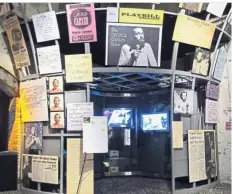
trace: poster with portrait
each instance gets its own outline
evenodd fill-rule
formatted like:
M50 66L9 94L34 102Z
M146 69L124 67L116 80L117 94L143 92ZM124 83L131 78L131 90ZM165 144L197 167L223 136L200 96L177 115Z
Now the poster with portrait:
M227 58L227 54L225 49L223 45L221 48L217 50L217 57L215 59L215 63L214 61L215 66L213 74L213 78L220 81L222 80L222 77L225 65Z
M49 120L48 113L47 91L46 79L47 78L41 78L37 79L23 82L20 83L20 98L21 104L22 122L30 122L47 121Z
M97 41L96 25L95 12L94 7L94 3L85 4L81 3L77 4L70 4L66 5L67 21L68 25L69 37L69 42L72 43L95 42Z
M218 85L214 83L208 82L206 88L206 97L209 98L216 100L218 100L219 96L219 89L220 91L219 85Z
M210 53L211 55L210 51L209 51L201 48L197 48L195 52L193 63L192 69L192 73L201 75L206 76L207 76L208 70L209 70L210 60Z
M162 30L162 26L160 25L129 24L121 23L107 23L106 42L106 55L105 64L111 66L129 66L160 67L161 57L161 52Z
M181 8L196 12L201 12L202 11L202 7L203 3L180 3L179 6Z
M49 96L50 102L50 111L64 111L64 95L62 94L52 94Z
M3 25L7 35L11 49L13 56L16 68L17 69L31 65L28 52L23 35L19 22L17 16L13 16L4 21Z
M63 129L64 127L64 112L50 112L50 128L55 129Z
M22 169L22 183L25 188L29 188L30 184L30 183L32 180L32 159L33 155L23 154L22 157L22 164L23 162Z
M32 150L42 150L42 138L43 124L40 122L36 122L34 123L26 123L25 126L25 131L26 135L25 140L25 153L29 153Z
M206 99L205 102L205 123L217 123L218 116L218 112L217 101Z
M194 91L182 88L175 88L174 91L174 113L187 114L193 114L193 106L194 100L193 95L194 97Z
M56 93L62 93L64 91L63 88L63 76L55 76L53 77L49 77L49 93L53 94Z

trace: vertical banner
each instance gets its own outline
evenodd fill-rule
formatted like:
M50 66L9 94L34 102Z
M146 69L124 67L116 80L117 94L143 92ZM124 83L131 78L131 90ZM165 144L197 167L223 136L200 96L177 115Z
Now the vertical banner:
M213 101L213 100L206 99L205 104L205 123L217 123L218 115L217 101Z
M31 122L44 121L48 121L48 110L47 93L46 78L42 78L40 79L32 80L20 83L20 96L21 104L22 122Z
M66 82L69 83L89 82L91 82L93 81L92 68L92 55L90 54L78 54L74 55L65 55L65 64L66 78Z
M96 25L95 12L94 7L94 3L87 4L83 4L79 3L81 4L70 4L66 5L67 18L69 34L69 42L72 43L95 42L97 41Z
M11 49L14 59L16 67L16 69L18 69L22 67L29 66L31 65L29 57L28 52L23 35L19 22L17 16L14 16L4 21L3 25L7 35Z

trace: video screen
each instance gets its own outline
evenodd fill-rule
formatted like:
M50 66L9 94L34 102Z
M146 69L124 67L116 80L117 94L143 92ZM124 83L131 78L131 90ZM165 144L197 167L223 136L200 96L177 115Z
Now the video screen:
M111 127L131 127L132 125L132 109L127 109L121 108L123 109L104 109L104 116L107 116L108 120L108 126Z
M165 132L169 130L168 127L168 113L158 113L154 114L146 114L142 115L142 130L145 131L158 131Z

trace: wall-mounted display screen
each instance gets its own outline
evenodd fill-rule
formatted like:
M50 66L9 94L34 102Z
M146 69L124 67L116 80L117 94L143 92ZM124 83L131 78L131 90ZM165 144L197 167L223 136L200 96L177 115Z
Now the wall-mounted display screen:
M109 109L104 109L103 116L107 116L108 120L108 126L111 127L131 127L132 125L132 109L128 108L107 108Z
M155 113L151 114L142 114L141 120L142 130L145 131L154 131L165 132L169 131L168 123L169 121L168 117L168 113Z

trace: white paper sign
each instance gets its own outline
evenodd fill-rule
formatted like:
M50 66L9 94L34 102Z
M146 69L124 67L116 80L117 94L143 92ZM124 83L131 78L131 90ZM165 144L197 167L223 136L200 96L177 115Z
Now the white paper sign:
M67 131L78 131L83 130L83 117L88 117L93 116L93 103L91 102L87 103L68 103L67 106Z
M108 151L108 134L107 121L107 117L103 116L95 116L91 117L84 117L83 128L83 153L107 153Z
M217 57L215 61L215 66L213 76L214 79L221 81L225 65L227 57L227 54L225 50L224 46L222 47L219 49L218 49L217 53Z
M209 3L206 11L218 17L222 17L224 11L226 7L227 3L222 2L220 3Z
M60 35L58 25L56 16L55 11L49 11L51 12L40 13L42 14L33 15L32 18L36 36L37 42L43 42L53 40L60 39Z
M213 101L213 100L206 99L205 104L205 123L217 123L218 113L217 105L217 101Z
M49 46L45 47L37 48L37 53L39 65L39 68L40 74L44 74L57 73L62 72L61 58L60 55L60 49L58 45L52 45L54 46Z
M44 121L48 121L48 108L47 95L46 78L42 78L40 79L32 80L20 83L20 96L21 106L22 118L22 122L31 122Z
M118 8L116 7L108 7L107 10L107 22L118 22Z

